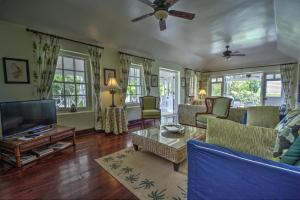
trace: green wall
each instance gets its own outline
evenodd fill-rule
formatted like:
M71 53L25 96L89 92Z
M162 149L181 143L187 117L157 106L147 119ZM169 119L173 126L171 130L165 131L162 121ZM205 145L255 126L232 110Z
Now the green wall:
M36 99L33 92L35 87L32 83L32 76L34 69L33 65L32 44L32 37L31 33L27 32L25 26L10 23L2 21L0 21L0 57L6 57L28 59L31 79L31 84L4 84L3 65L2 60L0 63L0 101L6 101L29 100ZM88 110L83 112L73 113L58 113L58 124L76 127L77 131L94 127L94 119L93 106ZM119 71L120 66L118 49L109 48L104 45L105 48L102 54L101 63L101 68L111 68L117 70L117 77L119 77L120 69ZM77 43L61 41L61 49L80 53L88 55L88 47ZM180 71L181 76L183 76L183 68L178 65L161 61L156 61L152 73L157 75L159 72L159 67L169 68ZM102 105L103 109L111 104L111 97L108 91L103 88L102 95ZM159 96L158 88L152 88L151 95ZM181 87L181 98L180 102L184 102L184 92ZM116 103L120 105L120 99L118 93L116 96ZM103 85L103 76L101 82ZM102 77L103 75L103 69L102 71Z

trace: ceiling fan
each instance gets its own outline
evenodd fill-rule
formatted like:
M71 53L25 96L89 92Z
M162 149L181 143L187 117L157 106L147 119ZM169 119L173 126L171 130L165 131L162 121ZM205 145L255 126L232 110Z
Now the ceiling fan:
M233 52L229 50L230 46L228 44L226 47L226 51L223 52L223 58L224 56L226 60L231 60L229 59L233 56L246 56L246 54L243 54L238 51L235 51Z
M166 19L169 15L172 16L181 18L189 20L192 20L195 16L195 14L181 11L174 10L170 10L168 9L180 0L154 0L154 2L152 2L149 0L137 0L153 8L154 10L154 12L149 13L131 20L132 22L136 22L138 21L154 15L159 21L160 32L166 29Z

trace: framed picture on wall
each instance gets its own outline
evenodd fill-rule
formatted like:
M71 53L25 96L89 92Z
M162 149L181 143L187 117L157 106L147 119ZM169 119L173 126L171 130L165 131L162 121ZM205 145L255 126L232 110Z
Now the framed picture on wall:
M181 77L181 87L185 87L186 83L185 78L183 77Z
M111 69L105 68L104 71L104 85L107 86L109 78L113 77L116 78L116 70L115 69Z
M158 87L158 75L151 75L151 87Z
M28 60L23 59L7 58L3 58L4 75L4 79L6 84L29 84L30 82L30 77Z

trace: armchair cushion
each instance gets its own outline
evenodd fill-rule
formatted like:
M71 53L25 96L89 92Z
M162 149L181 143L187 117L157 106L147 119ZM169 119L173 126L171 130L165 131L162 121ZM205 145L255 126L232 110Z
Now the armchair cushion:
M275 128L275 127L279 122L279 107L275 106L254 106L256 107L251 107L247 108L247 125L258 126L269 128Z
M143 102L143 109L145 110L156 109L156 97L148 96L144 96L143 99L142 104Z
M214 101L212 113L213 114L220 117L227 117L228 112L231 100L232 99L226 98L216 98Z
M197 122L204 123L202 124L207 124L207 119L210 117L218 117L216 115L210 114L198 114L196 118Z
M291 145L287 152L283 154L283 156L280 161L280 162L292 165L295 165L299 160L300 162L300 137L298 136L294 143Z
M207 129L207 134L206 138L208 143L214 144L233 149L234 150L246 153L264 158L273 159L272 150L276 136L276 133L274 129L265 128L263 127L247 126L228 120L213 118L208 118Z
M156 118L160 118L161 114L160 110L150 109L152 110L143 110L142 113L144 119L151 118L151 119Z

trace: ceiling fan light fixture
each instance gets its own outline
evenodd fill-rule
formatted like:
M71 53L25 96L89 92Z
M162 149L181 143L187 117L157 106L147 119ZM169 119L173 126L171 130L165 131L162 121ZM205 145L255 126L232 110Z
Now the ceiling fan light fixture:
M159 20L165 20L168 16L168 11L162 9L160 10L155 11L154 16Z

